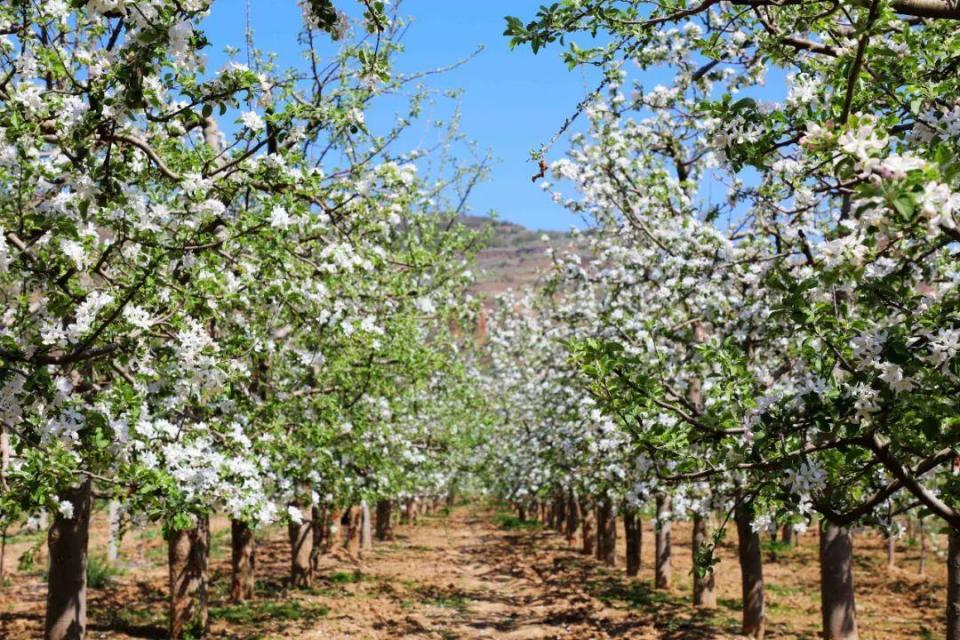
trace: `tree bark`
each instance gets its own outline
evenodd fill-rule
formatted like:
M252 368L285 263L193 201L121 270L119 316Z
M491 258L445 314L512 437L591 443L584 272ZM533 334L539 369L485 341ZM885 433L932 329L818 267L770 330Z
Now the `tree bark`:
M310 563L311 571L313 575L317 575L321 555L328 546L329 529L330 525L329 520L329 510L326 506L314 505L311 510L311 540Z
M608 496L604 496L599 503L598 508L597 542L598 558L605 566L612 567L616 565L616 515L612 501Z
M343 533L341 529L341 524L343 513L342 509L337 507L331 506L326 514L326 527L323 533L324 546L322 552L328 554L335 544L338 537L342 537Z
M350 556L356 558L359 553L361 533L362 515L360 506L355 505L350 507L347 511L348 524L346 529L344 541L344 549L348 552Z
M735 517L738 534L738 552L742 578L742 598L743 612L742 635L758 640L762 640L765 632L765 615L762 567L762 554L759 534L752 529L753 510L749 505L741 504L736 507Z
M596 524L596 530L595 557L598 561L602 561L604 557L606 540L605 536L606 532L607 524L606 520L609 512L603 508L604 498L602 497L595 502L594 511L594 520Z
M555 511L555 515L554 530L558 532L563 532L566 521L566 501L564 492L561 491L556 494L554 499Z
M393 504L392 500L381 499L377 502L376 509L376 527L375 536L378 541L390 541L395 539L392 520Z
M108 562L112 565L117 563L119 554L120 534L120 507L119 502L115 499L111 499L108 504L108 534L106 558Z
M852 541L848 530L824 521L820 539L820 560L823 634L824 640L856 640L858 636L855 612L855 603L852 568Z
M580 525L581 516L580 511L580 506L576 498L575 492L571 489L568 494L567 498L568 502L566 510L565 535L567 540L568 546L572 547L575 545L576 533Z
M888 570L894 569L896 565L895 552L896 554L896 537L893 532L893 527L891 527L886 538L887 566Z
M794 528L792 524L786 524L782 526L781 537L784 543L789 546L793 546L795 542L795 533Z
M918 572L921 577L925 576L926 543L924 520L922 517L918 519L918 526L920 541L920 545L918 567Z
M407 500L405 506L405 510L401 522L403 524L407 524L412 525L416 523L417 515L416 503L414 497Z
M923 17L937 19L945 19L960 20L960 9L955 0L895 0L890 4L896 12L917 17Z
M582 530L582 542L581 553L584 555L593 555L596 547L595 516L592 500L587 499L581 500Z
M947 606L946 617L947 631L946 636L947 640L960 640L960 534L955 530L951 528L948 535L947 580Z
M656 554L655 569L655 589L669 589L672 577L671 503L670 496L666 494L658 494L656 498L656 514L655 549Z
M291 547L291 585L295 588L306 588L311 586L313 576L311 559L312 553L313 532L312 519L306 519L299 523L290 522L288 526L288 536Z
M231 591L231 601L237 603L252 599L254 594L255 578L255 540L253 531L247 523L241 520L234 519L231 523L231 564L232 568Z
M367 502L363 499L360 506L360 550L362 554L370 553L373 549L372 527L370 510Z
M45 640L83 640L86 628L86 580L89 534L89 524L93 501L91 480L87 477L77 486L62 493L61 499L70 501L73 506L73 517L68 519L58 513L48 534L49 560L49 571L45 626Z
M7 475L11 458L10 450L9 437L5 425L0 424L0 490L7 490ZM7 539L7 525L5 524L0 530L0 583L2 583L5 575L5 566Z
M693 518L693 532L692 549L694 570L693 575L693 606L709 609L716 608L717 602L715 587L715 576L714 567L698 567L698 552L705 548L709 544L710 538L707 518L697 512Z
M642 540L642 523L635 510L625 506L623 517L625 534L626 550L626 575L629 577L634 577L638 575L641 564Z
M208 624L207 593L207 578L209 547L209 524L206 518L201 518L195 528L179 531L170 531L168 535L168 555L170 595L169 634L171 640L178 640L183 637L185 632L201 636L206 633Z
M522 521L527 521L527 511L526 507L524 503L520 502L517 505L518 518Z

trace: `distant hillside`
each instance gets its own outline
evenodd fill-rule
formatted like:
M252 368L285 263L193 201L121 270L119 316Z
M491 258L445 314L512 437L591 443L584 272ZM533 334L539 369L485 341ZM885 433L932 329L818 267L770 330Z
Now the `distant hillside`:
M464 216L463 221L466 226L473 228L493 227L493 235L487 247L479 252L477 263L477 282L472 289L474 293L490 299L509 289L519 290L533 283L552 267L551 258L545 254L548 247L559 248L569 244L571 237L568 232L531 230L514 223L476 216Z

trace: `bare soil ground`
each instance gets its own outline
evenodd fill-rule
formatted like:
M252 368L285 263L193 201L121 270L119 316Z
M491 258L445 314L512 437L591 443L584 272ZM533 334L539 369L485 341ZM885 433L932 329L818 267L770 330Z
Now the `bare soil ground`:
M257 600L247 605L230 605L226 596L229 583L229 526L224 520L214 520L211 603L211 638L274 639L440 640L497 638L519 640L566 638L585 640L617 638L670 640L729 639L738 637L740 578L735 557L735 536L729 535L720 550L718 609L699 612L689 605L691 590L689 524L674 525L674 587L668 592L652 590L653 534L645 522L642 568L638 579L624 579L622 569L606 569L569 548L561 535L497 518L492 508L474 505L427 517L415 526L399 527L397 541L381 544L369 555L356 561L339 552L326 557L313 589L292 591L286 589L287 547L281 529L267 531L258 551ZM945 570L935 552L928 551L926 578L917 576L917 548L905 545L898 547L898 568L888 572L881 538L865 533L855 536L857 607L862 640L943 637ZM155 527L127 533L121 552L126 571L106 587L90 590L90 638L165 638L165 546ZM819 600L816 534L807 534L794 549L764 542L768 613L768 638L815 639L819 628ZM15 537L6 555L15 572L0 589L0 638L12 640L41 638L45 581L38 570L16 571L16 557L37 540L35 534ZM93 540L103 540L103 523L98 521Z

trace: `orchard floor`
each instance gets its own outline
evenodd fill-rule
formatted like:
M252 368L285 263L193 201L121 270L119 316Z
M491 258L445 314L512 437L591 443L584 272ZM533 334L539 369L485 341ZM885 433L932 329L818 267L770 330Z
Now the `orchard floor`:
M608 570L570 549L560 535L517 523L483 506L461 506L448 513L425 517L417 526L399 527L396 542L382 544L358 562L341 553L325 557L322 572L311 590L287 591L284 582L287 566L286 546L281 529L271 530L259 549L257 599L244 606L228 605L225 594L229 581L229 526L222 520L214 521L211 602L211 637L231 639L278 638L384 640L503 638L517 640L566 638L584 640L611 638L677 640L738 638L739 576L731 534L720 549L718 608L708 613L691 608L689 525L677 522L674 529L674 586L668 593L651 590L653 534L645 522L643 553L644 566L638 579L624 579L621 569ZM863 533L855 537L857 606L862 640L942 638L944 568L935 551L928 552L928 577L916 576L917 548L898 547L899 568L887 571L881 538ZM90 638L165 638L165 548L155 528L128 532L120 554L127 569L108 586L90 591ZM815 638L820 624L816 534L807 534L791 549L765 542L769 638ZM42 637L44 582L39 571L20 571L0 587L0 639L16 640ZM8 565L16 566L16 557L33 542L28 536L17 536L7 551ZM98 522L92 539L102 541L103 523ZM621 530L618 561L622 564L623 547Z

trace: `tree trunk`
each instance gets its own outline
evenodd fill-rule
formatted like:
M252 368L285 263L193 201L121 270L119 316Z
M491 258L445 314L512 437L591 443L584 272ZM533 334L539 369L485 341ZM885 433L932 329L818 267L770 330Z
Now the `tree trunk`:
M925 532L924 520L922 517L918 519L918 527L920 540L920 544L918 568L918 572L921 577L925 576L926 539Z
M960 640L960 534L952 528L948 534L947 581L947 606L946 617L947 631L946 636L947 640Z
M574 491L571 489L568 494L567 498L568 502L566 510L565 535L567 540L568 546L572 547L575 545L576 533L580 525L581 514L580 513L580 506L576 498Z
M693 575L693 606L709 609L716 608L717 600L715 589L715 576L714 567L698 567L704 549L709 545L710 539L707 517L695 512L693 519L693 532L692 549L694 570Z
M109 564L114 565L118 562L120 538L120 506L117 500L111 499L108 504L108 535L106 557Z
M4 582L5 568L5 564L7 541L8 537L6 524L2 527L0 527L0 586L2 586Z
M554 500L556 507L554 529L558 532L563 532L565 525L567 516L566 515L566 501L564 493L560 492L556 496Z
M328 554L335 544L338 537L342 537L341 524L343 510L332 505L326 513L325 526L323 533L324 546L322 552Z
M517 504L518 518L522 521L527 521L527 512L526 507L524 503L521 502Z
M291 585L295 588L306 588L312 585L312 565L311 561L313 534L312 520L305 520L299 523L290 522L288 526L288 536L291 547Z
M892 526L886 538L887 569L890 570L894 569L896 564L895 558L896 548L896 537Z
M595 558L599 561L603 560L605 551L607 522L606 522L608 511L603 508L605 498L601 497L595 504L594 509L594 520L596 524L596 540L594 552Z
M584 555L594 555L596 543L595 522L595 515L593 505L589 499L585 499L581 501L582 531L582 544L581 553Z
M795 533L794 528L792 524L784 524L781 529L781 537L783 542L788 546L793 546L795 542Z
M742 635L762 640L765 632L765 618L762 567L762 553L759 533L752 530L752 509L749 505L739 504L736 509L735 517L738 534L738 552L742 578L742 598L743 612Z
M672 577L671 503L670 495L665 494L656 495L656 515L655 550L656 554L655 569L655 589L669 589Z
M376 507L376 529L375 536L378 541L389 541L394 540L394 535L392 519L393 501L384 499L378 501Z
M45 640L83 640L86 628L86 577L88 553L89 525L93 501L91 480L87 477L77 486L60 494L62 499L70 501L73 506L73 517L68 519L58 513L48 534L49 560L49 571L45 631Z
M310 564L312 574L316 575L319 568L320 557L324 551L329 548L329 543L328 539L330 534L329 510L326 506L314 505L311 510L311 541Z
M168 555L170 595L169 634L171 640L180 640L186 631L193 635L205 635L208 624L207 595L207 574L209 550L209 521L202 517L195 528L181 531L170 531L168 537Z
M7 490L7 475L10 462L10 452L9 437L4 425L0 423L0 490ZM5 524L0 530L0 583L4 581L7 538L7 525Z
M412 525L416 523L417 515L416 503L414 498L410 498L405 505L405 511L400 523Z
M642 523L635 510L629 507L625 507L623 518L625 534L626 550L626 576L633 577L638 575L641 564L642 540Z
M848 530L824 520L820 538L820 559L823 636L824 640L856 640L858 637L855 612L855 602L852 569L852 541Z
M344 547L351 557L356 558L359 553L361 533L362 513L360 506L355 505L350 507L347 511L348 524L345 532Z
M617 530L616 526L617 520L612 500L605 495L598 505L598 522L597 529L598 541L597 545L598 551L598 558L605 566L612 567L616 565L616 536Z
M231 587L231 601L237 603L252 599L254 594L255 578L255 541L253 530L246 522L235 519L231 523L232 574Z
M372 552L373 548L373 542L370 510L367 502L363 499L360 506L361 521L360 522L360 551L364 554Z

